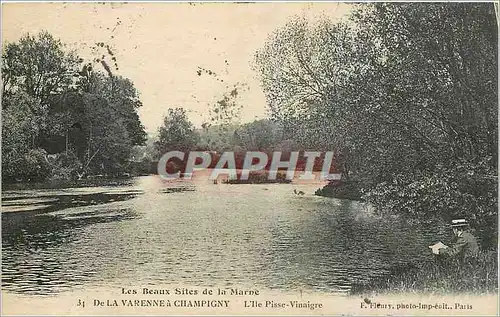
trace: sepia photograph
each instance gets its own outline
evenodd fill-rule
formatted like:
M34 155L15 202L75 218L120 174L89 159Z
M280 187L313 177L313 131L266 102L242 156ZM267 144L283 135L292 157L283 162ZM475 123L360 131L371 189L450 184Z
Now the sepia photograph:
M1 309L4 316L182 315L479 316L498 316L498 55L499 3L495 2L18 2L2 2L1 113Z

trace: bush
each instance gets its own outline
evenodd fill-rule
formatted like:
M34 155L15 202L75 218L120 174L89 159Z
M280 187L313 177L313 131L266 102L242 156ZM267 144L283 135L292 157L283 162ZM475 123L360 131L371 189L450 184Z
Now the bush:
M45 150L39 148L30 150L23 156L22 163L18 168L19 177L24 181L33 181L38 182L47 180L51 174L52 168L50 164L47 159L47 154Z
M51 180L74 180L78 178L78 172L81 168L81 164L78 159L76 155L72 152L64 153L57 154L55 160L51 163L52 167L52 171Z
M15 151L10 151L6 152L2 151L2 183L12 183L16 181L20 181L24 180L24 176L21 172L21 169L24 163L24 155L20 155Z
M448 222L453 218L463 217L467 218L473 228L482 228L478 238L483 242L483 248L488 248L496 245L497 237L497 173L491 166L488 158L481 162L475 163L464 163L449 167L436 167L434 171L425 171L394 175L392 181L379 183L375 186L364 191L363 199L373 205L380 213L395 214L414 219L425 219L440 218Z

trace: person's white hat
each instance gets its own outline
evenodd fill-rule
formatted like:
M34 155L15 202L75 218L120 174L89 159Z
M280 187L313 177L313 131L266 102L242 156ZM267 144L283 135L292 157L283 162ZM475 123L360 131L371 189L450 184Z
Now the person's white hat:
M452 227L456 227L467 226L468 224L467 220L462 218L460 219L453 219L451 225Z

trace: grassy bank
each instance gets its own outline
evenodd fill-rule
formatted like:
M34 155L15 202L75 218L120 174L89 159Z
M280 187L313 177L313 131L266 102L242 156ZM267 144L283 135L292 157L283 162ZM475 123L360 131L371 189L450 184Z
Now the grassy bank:
M366 284L358 284L352 286L351 294L385 293L405 293L409 292L420 293L435 293L439 294L460 293L471 293L475 294L496 293L498 289L497 252L492 251L482 251L479 256L476 263L461 263L455 260L438 258L416 265L409 265L394 267L387 276L375 279Z

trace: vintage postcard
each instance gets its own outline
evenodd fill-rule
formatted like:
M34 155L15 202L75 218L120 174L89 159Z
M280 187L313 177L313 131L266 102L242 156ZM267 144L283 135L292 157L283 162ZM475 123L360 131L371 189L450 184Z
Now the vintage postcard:
M2 315L326 315L330 316L409 315L489 316L498 314L498 4L490 2L108 2L2 2L1 119L1 153Z

